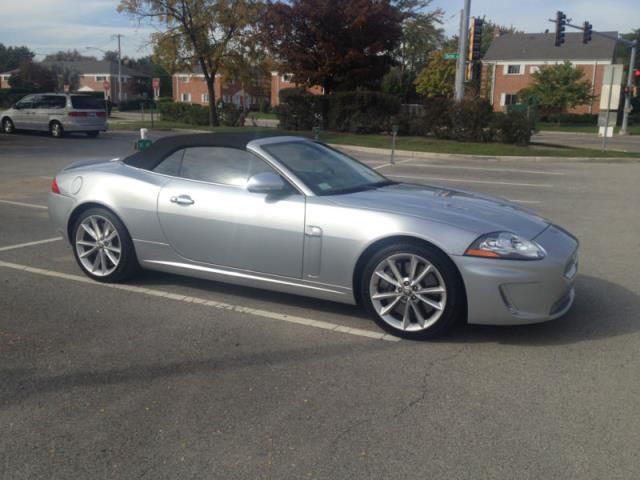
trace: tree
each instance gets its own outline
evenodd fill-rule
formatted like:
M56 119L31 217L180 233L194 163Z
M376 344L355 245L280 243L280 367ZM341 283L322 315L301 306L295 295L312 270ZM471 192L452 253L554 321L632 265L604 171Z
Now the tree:
M81 53L77 49L62 51L46 55L43 60L45 62L73 61L92 60L97 61L96 57L92 56L86 56Z
M19 65L19 70L9 78L9 83L12 88L20 88L35 93L56 91L57 81L56 74L50 69L38 63L27 61Z
M114 50L109 50L104 52L102 61L103 60L104 61L114 62L118 62L118 52Z
M65 84L69 86L70 92L79 89L79 81L80 75L77 69L69 67L65 65L54 64L53 63L48 68L54 73L56 80L56 90L63 91Z
M5 72L16 69L21 63L33 60L35 54L25 46L15 47L11 46L7 47L4 44L0 43L0 72Z
M361 86L371 87L378 84L382 77L395 62L394 55L402 36L403 11L390 0L293 0L289 2L269 2L262 26L266 44L277 60L283 72L291 73L295 82L302 85L321 85L327 93L340 89L351 89Z
M417 73L407 70L403 70L399 65L391 68L387 74L386 73L382 79L381 86L381 90L386 93L399 97L404 103L408 103L415 99L416 96L415 81Z
M540 109L548 113L561 113L576 106L590 103L595 98L591 93L592 85L587 81L582 79L584 75L583 70L574 67L568 60L561 64L541 67L538 71L532 74L533 82L530 86L520 91L518 96L525 101L530 96L535 96Z
M441 27L444 13L440 8L429 12L425 12L432 0L412 0L402 3L401 8L404 18L402 25L402 39L397 54L403 71L417 72L427 64L432 53L440 48L445 38L444 31Z
M117 10L125 12L141 20L148 19L163 22L167 29L163 33L164 37L173 39L176 47L176 58L192 67L199 66L207 85L209 101L209 125L218 125L214 84L216 75L224 67L242 57L237 51L242 49L242 43L255 34L254 27L258 20L261 4L256 0L121 0Z
M455 68L455 62L444 59L443 52L436 52L432 57L430 63L418 75L415 81L416 89L418 93L427 97L451 97L454 92Z

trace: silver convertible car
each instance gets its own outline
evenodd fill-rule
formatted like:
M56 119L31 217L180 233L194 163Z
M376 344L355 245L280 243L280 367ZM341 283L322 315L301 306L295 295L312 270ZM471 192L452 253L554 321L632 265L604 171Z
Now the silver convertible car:
M447 188L393 182L358 161L321 143L290 136L260 137L244 134L211 134L166 136L146 150L122 159L71 164L53 179L48 212L54 225L70 243L80 268L91 278L103 282L120 282L131 276L139 267L364 306L380 327L395 335L410 338L427 338L444 332L456 322L503 325L533 323L555 319L569 310L574 299L578 241L570 233L511 202Z

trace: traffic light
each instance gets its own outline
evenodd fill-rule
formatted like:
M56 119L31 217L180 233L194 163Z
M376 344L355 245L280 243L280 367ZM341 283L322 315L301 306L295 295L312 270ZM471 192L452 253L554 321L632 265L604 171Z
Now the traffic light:
M555 46L560 47L565 41L566 17L566 15L562 11L558 11L556 17Z
M583 36L582 43L587 44L592 38L593 25L591 24L587 21L586 20L583 24Z
M468 59L471 61L476 61L480 59L481 55L481 44L482 38L483 20L478 18L473 18L472 20L471 29L469 37L469 50Z
M636 80L636 81L640 81L640 68L638 69L634 69L633 75Z

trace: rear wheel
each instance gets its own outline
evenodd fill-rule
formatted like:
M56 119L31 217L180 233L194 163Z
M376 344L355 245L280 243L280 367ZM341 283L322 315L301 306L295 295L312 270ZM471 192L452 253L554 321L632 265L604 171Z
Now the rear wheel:
M407 243L393 245L383 248L371 257L364 269L360 294L366 307L378 325L393 335L413 339L425 339L441 335L451 328L457 321L464 319L466 302L463 284L455 267L448 257L434 248L425 247L415 244Z
M11 119L7 118L5 118L2 122L2 131L7 134L12 134L15 130L15 128L13 123Z
M124 281L134 273L138 265L131 237L122 222L108 210L100 208L84 211L76 221L73 230L73 249L76 260L85 274L95 280L108 283Z
M60 138L64 136L64 129L61 123L57 121L53 121L50 125L50 132L52 136L56 138Z
M90 132L86 132L87 136L91 138L95 138L98 137L99 133L99 131L88 131Z

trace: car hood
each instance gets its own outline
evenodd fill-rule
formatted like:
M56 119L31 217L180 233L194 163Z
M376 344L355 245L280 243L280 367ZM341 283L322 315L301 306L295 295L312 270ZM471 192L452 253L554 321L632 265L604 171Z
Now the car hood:
M440 223L444 223L480 235L496 231L508 231L528 239L533 239L549 225L548 221L531 211L509 201L480 194L434 186L406 184L394 184L386 187L331 197L333 201L340 205L353 208L359 208L413 216Z

